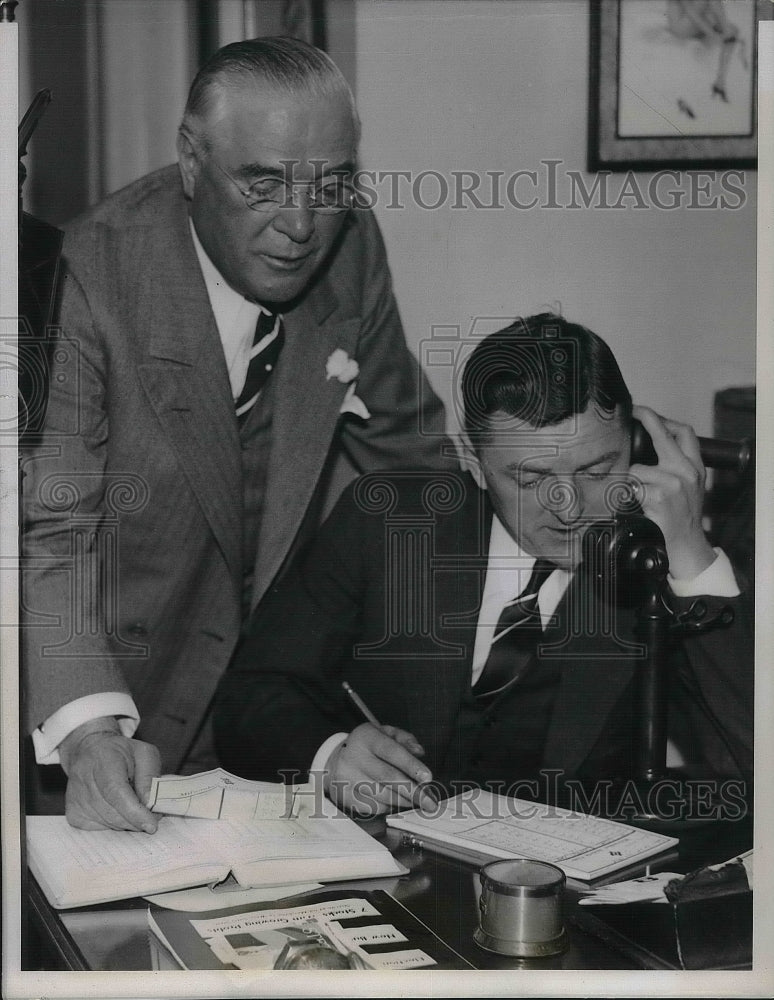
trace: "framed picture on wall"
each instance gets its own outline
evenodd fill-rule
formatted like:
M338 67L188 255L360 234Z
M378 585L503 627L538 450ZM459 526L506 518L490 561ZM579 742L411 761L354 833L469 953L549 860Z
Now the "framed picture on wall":
M774 17L772 0L591 0L591 24L588 169L613 170L704 167L755 167L757 151L757 21Z

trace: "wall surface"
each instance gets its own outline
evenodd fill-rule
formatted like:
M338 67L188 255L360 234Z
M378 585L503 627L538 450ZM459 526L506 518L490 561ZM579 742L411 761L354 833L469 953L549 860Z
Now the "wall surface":
M688 201L704 203L721 191L718 177L706 196L690 192L690 178L682 178L683 206L672 210L633 206L639 197L620 198L624 174L610 176L608 203L622 202L624 208L451 208L452 194L438 210L420 209L403 181L406 209L390 208L390 185L375 183L378 213L387 240L399 303L410 341L417 347L437 325L459 326L465 333L476 315L505 318L558 306L566 317L587 324L611 342L636 400L694 425L700 434L712 432L712 398L717 389L755 382L756 252L756 173L750 172L733 182L743 193L727 200L737 209L688 208ZM555 170L557 204L571 202L569 171L580 171L589 191L594 177L585 173L588 75L588 5L577 0L371 1L356 4L357 97L364 126L361 162L364 168L420 172L434 169L449 178L453 171L537 171L537 189L526 175L516 183L515 196L524 205L535 195L548 202L548 170ZM427 176L418 193L427 205L441 199L442 182ZM451 402L448 367L442 365L429 372L439 390ZM635 183L646 192L653 175L636 174ZM659 181L662 203L675 178Z

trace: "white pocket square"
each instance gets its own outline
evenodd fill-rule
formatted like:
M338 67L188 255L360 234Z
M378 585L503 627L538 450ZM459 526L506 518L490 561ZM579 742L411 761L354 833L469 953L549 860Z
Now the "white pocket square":
M346 414L351 413L365 420L369 419L371 415L363 401L355 393L356 383L352 382L348 388L340 409L340 414Z

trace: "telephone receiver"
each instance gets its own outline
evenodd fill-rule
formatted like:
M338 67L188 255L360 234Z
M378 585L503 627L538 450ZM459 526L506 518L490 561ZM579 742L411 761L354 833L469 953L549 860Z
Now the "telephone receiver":
M706 467L733 471L740 475L747 471L753 461L754 444L752 439L732 440L698 437L702 462ZM640 422L634 418L632 422L632 430L631 439L632 443L631 462L655 466L658 461L651 437Z
M653 578L666 577L668 565L664 541L660 529L636 509L590 525L583 539L583 568L600 596L607 602L630 607L639 605L651 591ZM754 458L754 443L752 439L730 440L698 437L700 452L705 467L729 470L741 475L751 469ZM632 463L656 465L658 460L651 438L639 420L632 420Z

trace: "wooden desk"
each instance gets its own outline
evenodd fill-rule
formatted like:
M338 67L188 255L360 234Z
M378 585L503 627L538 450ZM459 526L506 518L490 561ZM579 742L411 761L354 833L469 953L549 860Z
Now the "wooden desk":
M373 824L370 832L387 843L393 853L411 872L405 877L330 884L332 888L382 889L392 894L478 969L590 970L638 968L631 960L567 921L570 946L562 955L540 960L520 960L492 954L476 946L472 936L478 920L477 893L478 876L476 867L423 850L417 851L403 845L401 836L394 831L384 831L383 824ZM24 968L51 971L136 971L152 969L146 902L140 898L92 907L57 911L49 905L34 879L29 875L26 897L28 908L28 944ZM718 862L750 848L752 841L752 825L750 817L740 822L702 825L680 831L681 844L678 858L669 860L667 870L686 872L709 863ZM565 906L569 912L573 904L570 890Z

